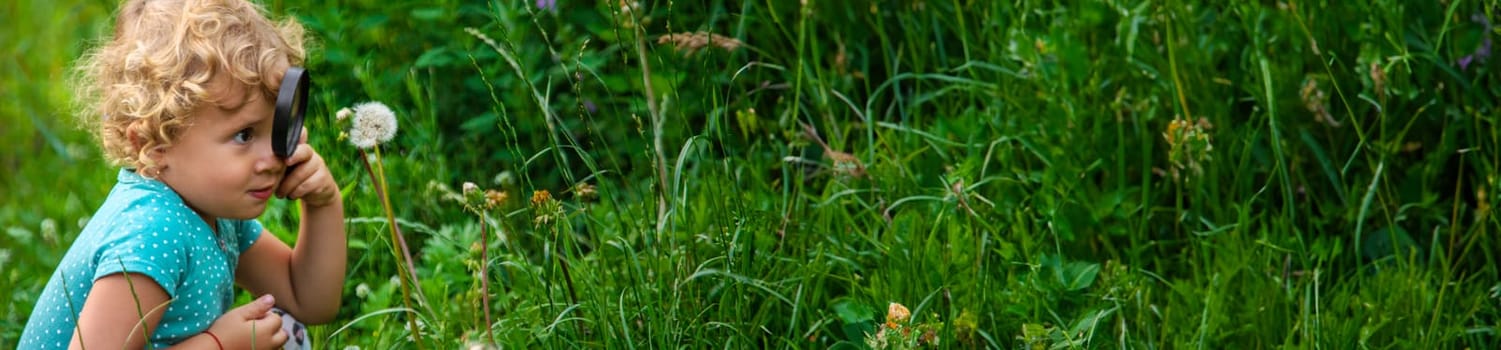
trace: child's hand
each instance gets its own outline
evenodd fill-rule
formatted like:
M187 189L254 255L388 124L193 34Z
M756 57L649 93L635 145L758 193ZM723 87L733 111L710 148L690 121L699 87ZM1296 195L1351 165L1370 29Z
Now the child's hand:
M224 349L251 349L254 343L253 349L280 349L288 339L288 335L281 329L282 317L270 311L274 304L274 297L268 294L250 303L229 311L217 319L208 331L214 335Z
M285 174L276 191L277 195L283 198L296 199L302 200L305 206L322 207L332 204L339 199L339 189L322 157L306 142L308 133L304 127L298 146L286 161L289 172Z

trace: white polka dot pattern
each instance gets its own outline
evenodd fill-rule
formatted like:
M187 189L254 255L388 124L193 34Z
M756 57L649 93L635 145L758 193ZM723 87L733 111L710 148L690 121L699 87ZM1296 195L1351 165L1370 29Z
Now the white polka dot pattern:
M125 271L148 276L175 300L167 308L151 340L155 347L167 347L202 332L220 315L232 306L234 271L240 253L259 237L263 226L256 220L215 220L221 232L217 234L168 187L159 181L146 179L129 170L121 170L115 187L73 244L52 276L33 310L18 346L22 349L65 349L71 340L78 310L84 303L95 279ZM141 306L148 311L154 306Z

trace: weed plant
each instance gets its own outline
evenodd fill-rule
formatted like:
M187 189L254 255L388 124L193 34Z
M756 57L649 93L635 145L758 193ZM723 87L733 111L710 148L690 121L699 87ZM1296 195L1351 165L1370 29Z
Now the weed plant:
M308 64L317 78L309 137L344 186L350 238L349 280L338 322L310 328L318 348L347 349L488 347L545 348L1501 348L1501 243L1495 207L1501 191L1501 86L1492 45L1501 35L1501 6L1495 1L872 1L325 1L267 0L272 13L296 15L318 40ZM14 1L2 6L0 109L0 228L0 349L13 346L50 271L113 183L90 138L70 122L66 69L107 27L112 1ZM397 111L401 133L380 148L381 179L367 172L366 154L349 143L334 111L364 101L382 101ZM288 241L297 221L292 203L276 202L260 220ZM404 297L396 231L410 247L419 289Z

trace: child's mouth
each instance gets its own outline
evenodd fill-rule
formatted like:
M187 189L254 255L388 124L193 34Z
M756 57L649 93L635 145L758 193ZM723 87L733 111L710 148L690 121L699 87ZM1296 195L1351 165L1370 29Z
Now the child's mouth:
M261 200L265 200L271 197L271 188L267 188L263 189L250 191L250 194L254 197Z

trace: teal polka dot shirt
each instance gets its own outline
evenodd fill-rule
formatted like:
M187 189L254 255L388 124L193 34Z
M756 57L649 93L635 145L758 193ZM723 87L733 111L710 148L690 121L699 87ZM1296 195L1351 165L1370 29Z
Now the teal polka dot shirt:
M216 220L221 232L216 234L177 194L162 182L145 178L128 169L120 170L117 184L70 248L48 282L31 314L19 344L18 349L66 349L74 333L77 317L96 279L126 271L145 275L158 284L172 299L150 341L156 347L167 347L202 332L232 306L234 273L240 253L249 248L262 232L262 225L256 220ZM156 307L142 305L142 311Z

